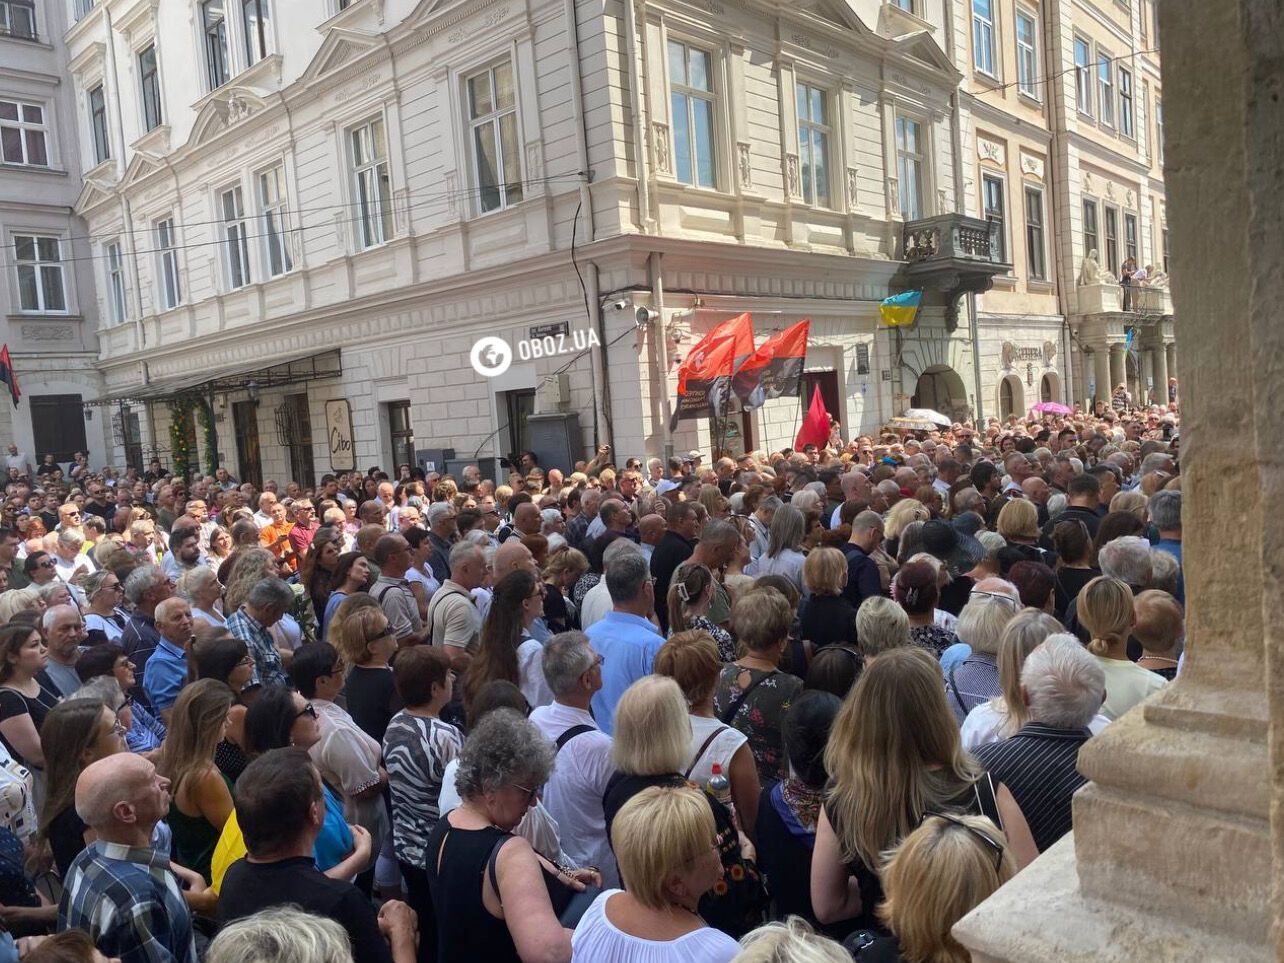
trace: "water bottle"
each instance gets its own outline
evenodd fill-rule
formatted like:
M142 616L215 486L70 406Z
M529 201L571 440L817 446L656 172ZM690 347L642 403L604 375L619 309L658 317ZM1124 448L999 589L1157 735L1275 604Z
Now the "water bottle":
M729 780L722 770L720 763L714 762L712 766L711 775L707 785L711 793L730 811L732 810L732 801Z

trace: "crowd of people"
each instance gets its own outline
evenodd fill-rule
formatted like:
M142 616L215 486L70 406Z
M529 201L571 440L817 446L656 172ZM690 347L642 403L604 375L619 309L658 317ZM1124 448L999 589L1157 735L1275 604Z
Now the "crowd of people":
M869 436L818 450L614 462L606 447L590 462L546 468L525 452L500 484L470 466L454 477L411 470L325 475L316 486L239 483L225 471L183 479L154 461L146 472L91 471L83 458L36 473L12 445L0 525L0 920L0 961L397 961L566 963L852 960L952 963L969 959L950 931L958 920L1072 829L1079 748L1178 674L1185 632L1177 405Z

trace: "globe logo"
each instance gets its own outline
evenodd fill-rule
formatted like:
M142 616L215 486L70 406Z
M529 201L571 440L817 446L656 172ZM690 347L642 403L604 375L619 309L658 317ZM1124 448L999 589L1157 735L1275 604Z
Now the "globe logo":
M470 352L470 363L476 372L485 377L497 377L507 371L511 364L513 355L510 345L502 338L495 336L488 336L477 341Z

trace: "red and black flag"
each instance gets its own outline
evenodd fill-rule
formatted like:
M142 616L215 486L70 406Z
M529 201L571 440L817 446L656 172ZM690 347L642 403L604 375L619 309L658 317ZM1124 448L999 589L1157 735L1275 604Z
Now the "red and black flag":
M754 351L751 315L744 313L721 323L704 336L693 348L678 370L678 400L672 418L673 427L680 420L707 416L724 417L730 397L732 377L737 369Z
M803 320L788 328L772 335L761 344L736 372L732 387L745 408L755 408L774 398L799 395L809 333L809 320Z
M12 362L7 344L0 348L0 381L7 385L15 408L18 407L21 392Z

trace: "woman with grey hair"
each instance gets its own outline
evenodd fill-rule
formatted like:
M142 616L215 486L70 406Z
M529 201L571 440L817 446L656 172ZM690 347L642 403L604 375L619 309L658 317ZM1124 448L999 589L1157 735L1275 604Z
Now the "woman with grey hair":
M792 503L783 505L775 511L770 524L767 550L755 561L751 562L745 569L745 573L756 578L765 575L780 575L789 579L801 594L805 592L803 569L806 556L802 553L801 548L805 533L805 518L802 511Z
M334 920L306 913L294 906L276 906L225 925L209 946L204 963L353 963L348 933Z
M990 578L978 582L972 591L969 601L960 614L956 633L961 643L971 648L968 656L960 662L949 662L945 668L947 697L950 707L960 725L973 708L985 701L1002 695L997 657L1003 632L1009 622L1021 608L1019 597L1011 584L999 579Z
M437 960L441 963L517 963L534 960L565 963L571 958L571 931L562 926L551 902L549 883L577 883L543 861L525 839L511 833L537 798L553 767L554 748L529 721L513 710L499 709L488 713L471 732L460 754L455 782L463 803L438 821L426 844L427 873L438 921Z
M196 566L183 574L177 586L177 595L190 601L193 618L206 624L220 628L226 626L226 620L223 614L221 601L223 588L219 582L215 569L207 566Z

